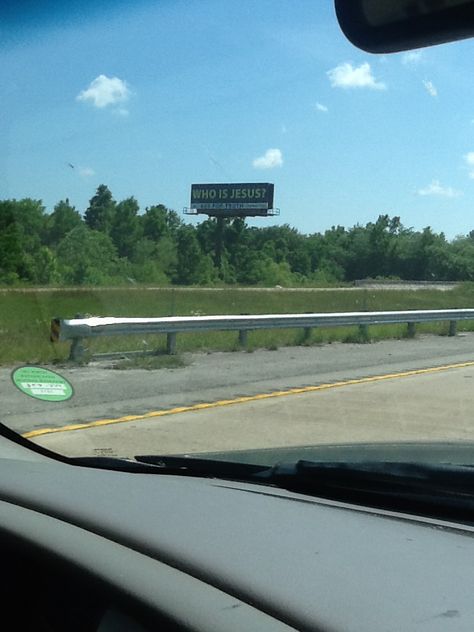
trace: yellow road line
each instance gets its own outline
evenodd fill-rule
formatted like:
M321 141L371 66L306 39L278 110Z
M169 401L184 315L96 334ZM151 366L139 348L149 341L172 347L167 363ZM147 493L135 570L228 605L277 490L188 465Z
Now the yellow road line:
M386 380L440 372L451 369L464 368L474 366L474 361L460 363L402 372L385 374L318 385L293 388L285 390L240 397L230 399L154 411L138 415L130 415L117 418L96 420L92 422L73 424L55 428L44 428L24 433L22 436L26 438L32 438L48 434L84 429L93 428L120 423L141 421L171 415L251 402L292 395L322 391L352 385L371 383Z

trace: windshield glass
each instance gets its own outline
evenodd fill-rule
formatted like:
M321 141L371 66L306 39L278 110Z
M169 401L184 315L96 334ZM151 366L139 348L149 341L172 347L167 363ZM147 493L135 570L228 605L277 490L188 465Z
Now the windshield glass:
M39 445L68 456L201 455L254 462L303 457L314 447L350 445L353 454L398 459L407 443L422 443L429 460L449 461L474 438L472 416L474 365L474 229L471 213L474 193L474 115L472 107L471 40L389 55L370 55L352 46L339 29L332 2L249 1L163 2L104 2L73 7L55 3L5 3L0 10L1 136L0 201L0 422Z

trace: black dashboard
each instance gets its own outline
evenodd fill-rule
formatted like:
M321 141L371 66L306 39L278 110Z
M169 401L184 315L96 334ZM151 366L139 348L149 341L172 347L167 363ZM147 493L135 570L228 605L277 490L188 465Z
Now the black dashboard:
M471 587L474 580L473 527L368 509L306 496L266 486L213 479L107 471L65 464L10 444L0 463L0 528L4 578L4 614L12 613L19 629L91 631L134 630L228 630L399 631L428 630L435 632L473 630L474 610Z

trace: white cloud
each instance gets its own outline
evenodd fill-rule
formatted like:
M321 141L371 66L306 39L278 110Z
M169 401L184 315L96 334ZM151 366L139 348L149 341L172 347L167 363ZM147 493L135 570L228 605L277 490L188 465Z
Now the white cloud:
M91 177L95 175L95 171L91 168L89 167L79 167L79 174L83 177Z
M98 75L90 84L87 89L81 91L76 98L79 101L83 101L92 105L98 108L102 108L124 102L128 100L130 96L130 90L126 82L116 77L108 77L104 75Z
M114 114L119 115L117 116L125 117L129 116L129 110L126 108L120 107L122 108L117 108L113 110Z
M437 97L438 93L436 88L432 82L428 80L423 80L423 84L428 93L433 97Z
M403 64L406 65L415 65L419 63L422 59L423 55L421 51L417 50L413 51L409 51L403 54L402 59L401 59Z
M281 150L277 148L271 148L266 151L264 155L258 157L253 160L253 167L260 169L270 169L282 166L283 162L283 159Z
M328 112L328 107L318 102L316 102L315 105L315 107L317 110L325 113Z
M350 63L345 62L330 70L327 73L332 87L345 88L366 88L378 90L386 90L385 83L377 81L374 77L369 63L365 62L356 68Z
M465 154L464 159L469 169L469 177L474 180L474 151L472 151Z
M438 180L434 180L426 187L418 190L418 195L423 196L435 196L451 198L458 197L463 194L461 192L456 190L451 187L443 187Z

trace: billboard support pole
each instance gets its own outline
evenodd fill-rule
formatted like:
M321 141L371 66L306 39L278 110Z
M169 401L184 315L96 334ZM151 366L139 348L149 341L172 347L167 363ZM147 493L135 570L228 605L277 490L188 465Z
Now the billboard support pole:
M223 251L224 231L224 218L219 216L217 219L216 242L215 245L215 257L216 265L218 269L220 276L222 271L222 255Z
M274 193L274 183L216 183L214 184L192 184L190 207L182 209L184 213L190 215L202 214L216 218L216 227L214 241L214 264L217 269L218 276L222 281L224 275L223 264L225 220L230 219L250 217L265 217L279 215L280 209L273 207Z

